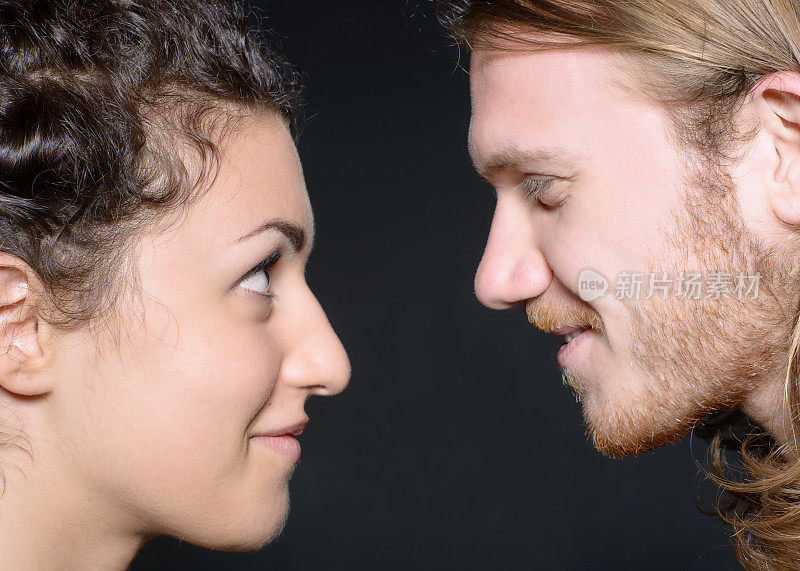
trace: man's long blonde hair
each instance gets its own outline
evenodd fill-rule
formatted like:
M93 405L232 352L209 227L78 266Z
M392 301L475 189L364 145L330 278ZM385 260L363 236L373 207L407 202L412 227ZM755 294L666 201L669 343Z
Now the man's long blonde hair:
M461 44L471 48L564 46L577 44L607 47L627 59L643 95L661 104L671 119L674 140L685 150L719 165L734 159L744 143L751 141L755 131L739 132L734 119L749 92L761 78L777 72L800 72L800 4L789 0L458 0L444 3L443 22ZM800 464L796 438L780 446L763 432L753 432L735 444L743 458L736 471L726 462L725 450L729 425L723 424L715 429L709 450L709 477L728 493L731 501L718 505L718 513L735 528L734 545L740 562L748 569L800 569ZM796 311L786 327L792 334L787 360L783 406L789 435L800 435L800 327Z

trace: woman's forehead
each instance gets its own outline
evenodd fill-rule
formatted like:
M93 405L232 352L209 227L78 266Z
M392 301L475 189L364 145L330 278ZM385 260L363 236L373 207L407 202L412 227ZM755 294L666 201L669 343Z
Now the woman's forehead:
M239 239L271 220L282 220L302 230L309 240L313 234L313 217L298 154L288 129L280 118L268 116L246 124L223 143L219 172L210 187L193 206L193 211L189 213L199 232L212 233L226 243Z

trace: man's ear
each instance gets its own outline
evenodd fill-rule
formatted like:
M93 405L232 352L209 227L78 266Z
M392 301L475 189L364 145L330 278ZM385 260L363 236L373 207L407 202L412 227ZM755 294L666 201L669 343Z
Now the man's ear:
M777 156L766 190L770 205L776 217L782 222L791 226L800 226L800 74L792 72L779 72L763 78L755 87L750 94L751 101L763 102L761 119L764 120L764 127Z
M43 300L41 282L30 267L16 256L0 252L0 387L12 393L25 396L32 396L47 393L51 388L51 375L42 374L46 358L42 343L44 336L49 334L50 327L42 321L39 315Z

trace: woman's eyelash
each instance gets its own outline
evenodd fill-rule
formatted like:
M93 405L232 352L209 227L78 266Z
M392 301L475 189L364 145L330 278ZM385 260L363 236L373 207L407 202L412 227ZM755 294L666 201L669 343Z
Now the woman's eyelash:
M261 272L266 272L268 287L271 283L271 276L269 276L269 272L277 263L281 257L282 253L279 251L275 252L252 269L240 279L239 283L241 284L249 280ZM278 296L274 292L254 292L263 297L273 299L274 299Z
M279 260L282 254L279 250L275 252L252 269L243 277L243 280L253 276L259 272L271 269Z

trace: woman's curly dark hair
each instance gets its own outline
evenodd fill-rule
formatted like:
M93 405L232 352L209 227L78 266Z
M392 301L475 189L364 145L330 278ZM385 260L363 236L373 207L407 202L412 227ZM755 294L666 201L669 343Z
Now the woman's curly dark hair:
M48 319L62 327L75 327L111 309L118 293L124 252L136 230L164 215L164 209L186 205L218 157L216 129L223 133L239 118L260 113L274 112L293 124L299 93L297 73L253 30L249 6L229 0L0 0L0 249L25 261L38 275L51 297L54 310ZM201 168L190 176L186 150L193 151Z

